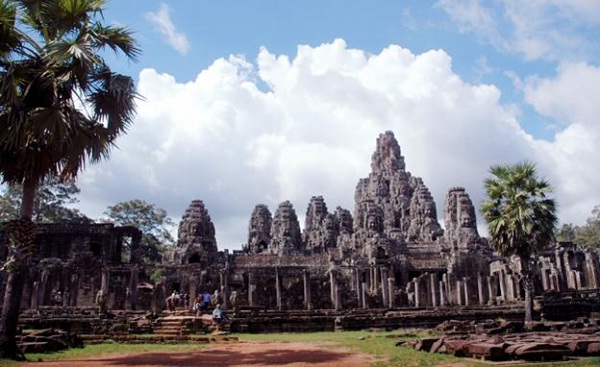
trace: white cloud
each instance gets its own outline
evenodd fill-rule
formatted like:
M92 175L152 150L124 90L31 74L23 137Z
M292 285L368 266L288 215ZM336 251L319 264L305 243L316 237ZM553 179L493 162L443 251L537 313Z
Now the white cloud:
M589 168L599 153L591 138L578 143L591 128L588 123L569 121L554 143L536 141L521 129L512 107L500 105L500 90L492 85L466 83L452 69L450 56L442 50L433 50L416 55L407 49L392 45L375 55L347 47L343 39L315 47L300 46L295 56L275 55L262 48L255 64L236 56L217 60L192 81L178 84L173 77L147 68L139 74L139 91L146 99L139 104L137 121L127 135L123 137L109 162L88 168L80 181L82 211L93 216L119 201L140 198L164 208L178 220L193 199L203 200L215 224L220 248L237 248L246 240L248 220L255 205L264 202L273 213L281 201L290 200L301 218L312 195L323 195L331 212L338 205L353 210L355 184L370 173L370 159L378 135L388 129L394 132L405 157L407 170L422 178L433 194L440 215L447 190L453 186L465 186L477 206L481 202L483 191L482 183L490 165L531 159L539 162L543 173L551 173L552 183L556 185L563 220L581 224L599 199L597 193L598 182ZM560 98L561 83L570 86L572 69L566 66L561 80L529 80L527 94L540 111L545 111L544 98ZM579 106L565 101L559 109L569 111ZM257 84L270 86L268 91L260 89ZM576 164L568 164L571 158L577 158Z
M502 50L518 53L531 60L540 59L560 60L564 59L575 60L588 59L597 52L596 35L600 24L600 3L596 0L503 0L495 2L476 0L438 0L437 5L445 11L461 32L474 33L487 42Z
M170 9L167 4L161 3L159 9L155 12L146 12L146 19L155 25L157 31L165 37L168 44L178 52L181 54L186 54L191 47L185 34L178 31L170 18Z

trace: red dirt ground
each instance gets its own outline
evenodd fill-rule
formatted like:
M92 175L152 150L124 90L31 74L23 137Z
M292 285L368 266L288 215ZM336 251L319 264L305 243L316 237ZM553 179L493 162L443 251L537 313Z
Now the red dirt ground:
M334 349L327 349L309 343L295 342L286 343L270 342L237 342L224 344L214 344L201 351L196 351L183 354L179 352L159 352L122 354L75 360L65 360L54 362L29 362L22 365L24 367L106 367L121 366L144 367L244 367L271 367L275 366L296 367L304 366L309 367L365 367L376 361L374 357L364 354L352 353L346 350Z

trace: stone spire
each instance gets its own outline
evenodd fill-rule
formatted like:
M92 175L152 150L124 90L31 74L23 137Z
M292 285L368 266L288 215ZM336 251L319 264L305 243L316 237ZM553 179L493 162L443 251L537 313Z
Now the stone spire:
M247 245L245 249L248 253L257 254L261 253L267 250L271 242L271 236L272 216L267 206L263 204L259 204L254 209L250 218L248 240Z
M271 235L272 241L269 249L271 253L282 255L302 253L304 249L302 245L301 232L299 222L295 211L292 205L289 201L283 201L279 206L275 213L271 228Z
M336 243L338 234L338 228L337 219L334 215L329 213L325 202L322 196L312 196L306 212L305 225L302 237L303 242L305 247L315 253L324 252L326 249L336 247Z
M435 241L443 235L443 231L437 220L437 213L435 204L432 196L428 188L423 184L421 179L418 179L418 184L413 194L410 206L411 218L409 230L409 240L417 242L430 242Z
M357 246L363 243L374 243L371 238L375 236L380 239L391 239L384 242L391 246L387 251L392 252L398 252L402 243L410 241L434 241L444 233L437 221L435 204L431 195L421 179L413 176L405 170L405 162L398 142L391 131L386 131L377 138L375 150L371 158L371 172L367 178L360 179L355 191L354 233Z
M207 261L218 251L214 225L207 210L205 209L203 201L199 200L193 200L183 215L178 227L178 238L176 256L176 261L183 264Z
M454 250L466 250L481 242L481 239L478 233L476 219L475 209L469 196L464 188L460 187L450 188L447 194L445 202L444 224L446 229L445 234L445 238L448 245Z

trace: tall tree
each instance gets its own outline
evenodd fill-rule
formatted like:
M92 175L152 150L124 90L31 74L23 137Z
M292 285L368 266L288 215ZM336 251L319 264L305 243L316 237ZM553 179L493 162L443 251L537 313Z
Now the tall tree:
M80 201L74 196L81 192L73 180L62 182L56 177L52 177L38 187L34 201L33 221L37 223L91 223L94 221L76 209L67 206L78 203ZM22 186L19 184L6 187L3 195L0 195L0 223L4 223L19 218L19 212L22 200Z
M5 184L22 184L23 192L20 213L21 218L5 229L11 238L9 258L4 267L8 273L0 323L0 357L17 358L16 333L23 288L35 236L35 227L31 222L36 190L45 179L55 176L65 179L75 178L87 161L94 162L107 158L116 138L126 132L134 117L136 93L133 81L130 77L113 73L103 58L105 51L109 49L134 61L140 51L129 29L103 24L102 11L106 4L106 0L0 0L0 173Z
M487 197L484 201L480 210L487 223L492 246L503 256L518 255L521 265L521 273L525 295L525 322L531 322L533 317L533 292L532 255L553 242L557 223L556 202L549 196L553 189L547 180L538 178L535 165L529 162L512 165L495 165L490 168L491 177L487 178L484 184Z
M600 248L600 206L596 205L592 211L592 216L588 218L585 225L576 228L575 233L575 243L591 247Z
M165 246L169 246L174 244L174 240L169 230L174 224L173 220L169 217L165 209L159 208L142 200L137 199L119 203L113 206L109 206L104 214L108 217L108 221L121 225L131 225L137 227L142 233L142 248L144 261L149 262L154 262L160 260Z

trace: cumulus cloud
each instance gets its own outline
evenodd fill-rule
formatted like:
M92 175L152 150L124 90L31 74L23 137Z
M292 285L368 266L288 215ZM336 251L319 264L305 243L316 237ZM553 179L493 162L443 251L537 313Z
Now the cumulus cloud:
M598 156L598 149L589 137L586 144L575 144L593 128L582 121L568 121L554 142L537 141L523 131L513 109L500 104L501 92L493 85L467 83L454 72L450 55L439 49L417 54L393 44L376 54L349 48L342 39L315 47L299 46L295 55L277 55L263 48L254 62L237 56L216 60L192 81L179 83L171 76L149 68L139 74L139 91L146 98L139 104L137 122L118 143L121 149L114 151L110 161L89 168L80 179L82 210L93 217L115 202L137 198L156 204L178 220L193 199L203 200L215 224L220 248L238 248L246 240L249 217L256 204L265 203L273 213L281 201L290 200L302 219L311 196L323 195L331 212L338 206L354 210L354 190L359 178L368 176L377 136L387 130L393 131L401 146L408 171L422 178L433 194L440 214L447 190L454 186L465 186L477 207L483 198L483 180L492 164L511 163L528 159L539 161L542 173L553 177L564 221L583 222L594 205L600 202L597 196L598 179L592 179L588 163ZM559 102L561 86L590 76L573 64L560 80L532 79L526 82L528 98L540 111L557 116L582 107L565 101L557 107L544 106L545 97L554 96ZM577 164L569 164L570 159L577 157ZM595 75L596 69L586 71Z
M161 3L159 9L155 12L146 12L146 19L152 23L156 28L157 31L165 37L168 44L178 52L181 54L186 54L191 47L185 34L178 31L170 18L170 9L167 4Z
M600 21L600 2L593 0L547 0L541 1L519 0L503 0L495 2L476 0L439 0L436 5L445 11L461 32L475 33L483 40L502 50L517 53L530 60L541 59L557 60L567 58L572 60L585 59L597 53L597 43L595 35Z

